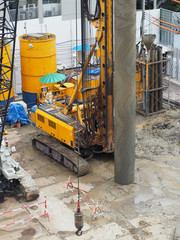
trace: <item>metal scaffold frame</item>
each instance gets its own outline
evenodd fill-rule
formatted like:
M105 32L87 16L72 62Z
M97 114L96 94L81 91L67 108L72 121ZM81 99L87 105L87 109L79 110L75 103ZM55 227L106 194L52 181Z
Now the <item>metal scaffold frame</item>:
M12 1L8 1L4 0L6 1L1 1L0 6L0 46L1 50L0 55L0 96L4 103L3 106L1 103L0 107L1 127L0 144L1 144L3 136L5 121L7 114L9 104L10 100L11 88L12 90L13 74L14 61L15 45L16 34L17 22L18 10L19 0ZM9 9L11 5L16 6L15 21L13 22L9 13ZM3 63L4 54L7 54L8 59L8 63ZM6 46L11 43L11 50L9 53ZM7 93L7 97L4 96L5 93Z

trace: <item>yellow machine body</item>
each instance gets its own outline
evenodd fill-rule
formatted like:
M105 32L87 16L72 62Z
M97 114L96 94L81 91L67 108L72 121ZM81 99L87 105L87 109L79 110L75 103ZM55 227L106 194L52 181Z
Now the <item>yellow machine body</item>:
M6 45L3 50L3 57L2 64L9 66L10 66L10 61L9 57L11 57L11 54L10 43ZM9 93L8 91L4 92L4 94L1 93L1 89L0 91L0 101L4 102L4 101L8 99L8 95ZM4 67L2 68L4 72L7 72L5 77L5 75L4 74L5 79L9 80L10 78L11 80L11 72L8 68ZM13 87L12 87L10 95L10 99L14 97L14 92ZM2 91L4 87L2 84ZM0 53L1 55L1 51L0 49Z
M137 102L142 101L143 101L143 82L141 80L141 75L138 71L136 74L136 100Z
M47 103L52 103L54 99L56 105L60 105L60 106L62 105L58 103L58 100L63 99L67 98L65 97L70 97L72 93L74 88L74 84L72 83L66 82L68 83L59 84L61 83L49 84L44 84L43 87L42 87L38 89L37 94L38 102L42 104Z
M26 35L27 34L20 36L20 48L21 66L22 86L22 90L26 92L33 93L37 93L37 89L44 85L38 81L43 76L48 74L57 72L56 59L56 39L55 35L51 34L38 34Z
M42 88L41 86L37 91L39 103L43 104L49 100L51 100L47 97L47 93L52 93L52 95L51 97L53 102L53 99L56 100L55 105L63 106L61 105L63 104L58 103L57 99L64 99L67 97L71 97L72 94L74 90L75 85L77 84L77 80L76 80L72 78L69 81L62 84L61 83L49 84L44 84ZM97 93L97 91L99 84L99 75L98 78L94 80L88 81L86 81L83 83L83 87L84 89L89 88L93 88L93 90L89 91L86 95L84 100L86 100L86 98ZM79 100L83 100L82 99L81 87L80 89L79 87L76 98Z
M87 132L83 130L88 127L89 133L93 135L90 148L99 146L97 151L110 152L114 152L114 134L113 111L114 78L113 73L113 39L112 30L113 26L112 9L112 0L108 0L106 1L100 1L101 13L99 19L91 22L91 23L96 29L96 42L91 45L91 50L85 62L81 73L75 78L70 78L67 83L63 83L64 87L59 84L55 84L52 86L48 86L48 92L43 93L42 88L39 88L38 95L39 103L47 103L48 99L46 94L49 92L53 93L50 97L49 107L53 108L59 111L60 113L75 119L83 126L82 130L83 134L87 136ZM32 113L31 119L35 122L37 127L48 133L68 145L72 141L71 147L74 148L75 144L74 137L76 133L71 125L65 123L57 120L56 116L53 116L37 109L35 115ZM94 75L91 79L86 75L86 71L93 56L100 57L100 75ZM141 77L139 71L137 71L136 78L137 90L136 95L138 101L143 99L142 86ZM48 123L49 120L56 124L56 129L53 129ZM44 123L38 119L40 112L43 117ZM78 55L79 62L81 62L81 53L79 50ZM66 101L57 101L60 100L66 99ZM76 103L78 99L79 104Z
M113 112L113 87L114 83L113 70L113 42L112 29L113 25L112 10L112 1L100 1L101 14L98 19L91 22L96 28L96 39L95 43L91 45L91 49L89 54L85 61L82 71L76 79L71 79L68 81L74 84L73 91L68 93L65 99L67 101L63 104L59 104L55 101L48 104L49 108L58 109L60 114L64 115L64 118L69 117L76 120L81 125L80 133L76 139L76 132L70 124L63 123L56 120L56 115L52 115L43 110L43 106L39 106L35 113L36 115L35 119L37 127L48 133L63 142L70 146L68 143L72 141L73 142L72 147L75 150L77 144L76 140L79 136L80 147L78 151L84 149L91 149L94 147L95 151L112 152L114 151L114 135ZM100 58L100 74L93 76L90 80L89 76L86 76L86 71L93 56L93 55ZM49 120L54 122L56 125L56 129L52 129L48 123ZM39 116L40 112L43 117L43 121L40 120ZM54 99L56 99L56 95L55 92L53 93ZM56 92L58 92L58 86L53 86L57 88ZM83 99L83 104L79 102ZM41 98L44 94L40 94Z
M74 128L68 124L49 114L37 108L35 113L31 113L31 121L35 123L36 123L36 127L37 127L43 131L54 137L63 143L64 143L69 146L69 147L74 148Z

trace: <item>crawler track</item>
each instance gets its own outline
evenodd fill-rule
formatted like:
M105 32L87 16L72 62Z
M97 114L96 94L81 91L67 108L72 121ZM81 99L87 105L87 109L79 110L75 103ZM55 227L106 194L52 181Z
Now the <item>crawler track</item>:
M76 174L78 174L78 165L79 167L79 176L81 176L86 175L89 171L89 165L86 160L79 156L74 152L61 144L55 139L47 135L40 135L36 137L32 140L32 142L33 146L48 156L52 158Z
M22 177L18 179L20 184L20 189L23 195L23 197L25 200L26 201L32 201L36 200L39 196L39 192L38 188L36 184L29 174L23 170L23 174L24 173Z

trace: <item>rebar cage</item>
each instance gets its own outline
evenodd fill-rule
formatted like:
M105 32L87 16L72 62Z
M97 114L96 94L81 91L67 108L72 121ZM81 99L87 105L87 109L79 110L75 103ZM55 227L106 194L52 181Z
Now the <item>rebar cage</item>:
M157 113L162 112L165 110L163 106L163 90L167 87L165 87L163 82L163 78L166 72L168 61L168 59L163 58L162 55L162 47L154 45L153 46L150 51L146 54L144 48L142 51L140 56L136 61L136 111L144 115L151 115Z

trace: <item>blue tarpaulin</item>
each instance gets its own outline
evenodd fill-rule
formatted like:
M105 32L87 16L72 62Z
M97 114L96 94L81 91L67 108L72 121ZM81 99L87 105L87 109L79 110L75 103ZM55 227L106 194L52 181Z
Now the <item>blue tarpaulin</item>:
M86 51L90 51L91 50L91 46L88 44L84 44L83 46L83 50ZM82 45L78 45L74 47L73 46L73 50L82 51Z
M89 75L96 75L100 74L100 68L95 68L97 69L89 69L85 72Z
M25 112L24 108L21 104L17 103L15 103L10 105L6 119L6 124L9 125L15 124L19 119L20 123L25 124L30 124L31 122L27 116L26 112Z

